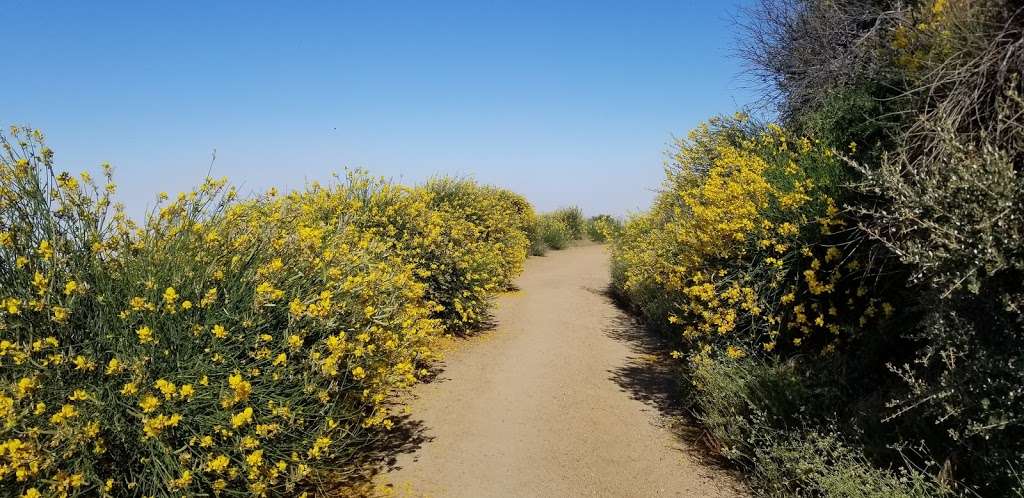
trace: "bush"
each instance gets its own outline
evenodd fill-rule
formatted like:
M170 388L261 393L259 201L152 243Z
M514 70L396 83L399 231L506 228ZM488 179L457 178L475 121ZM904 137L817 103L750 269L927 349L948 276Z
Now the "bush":
M831 414L814 411L842 399L837 391L821 380L820 372L807 373L798 363L745 359L705 358L693 365L693 390L691 396L699 410L699 416L721 453L747 470L762 494L769 496L886 497L927 497L940 496L948 491L923 469L905 466L890 470L880 468L859 450L865 443L847 441L828 418ZM822 372L826 380L836 380L826 372Z
M551 215L565 225L570 240L582 240L584 233L586 221L580 208L573 206L571 207L561 208L551 213Z
M595 242L605 242L615 237L621 231L622 225L621 221L609 215L598 215L588 219L586 225L586 231L589 239Z
M138 227L111 201L115 188L107 168L105 185L97 185L87 173L77 177L53 171L52 154L37 131L14 130L15 144L3 139L4 155L0 163L0 366L0 491L5 495L108 495L121 496L203 494L297 495L303 489L330 480L392 425L390 393L418 381L420 364L434 358L432 343L448 323L457 328L474 322L478 315L453 314L434 301L469 296L463 308L481 314L487 295L505 284L521 266L527 244L513 205L524 215L529 205L512 194L463 182L438 182L412 189L353 175L343 184L328 188L317 186L279 198L275 192L241 203L222 180L208 180L199 188L162 204ZM440 265L425 259L463 245ZM482 280L467 273L495 268L495 276ZM485 254L498 248L512 250L501 255Z
M789 465L815 465L859 476L876 466L879 495L901 482L880 469L905 467L887 445L901 440L877 435L896 426L879 429L877 415L885 403L871 397L855 398L859 394L893 387L881 378L886 362L907 357L906 342L876 331L890 330L900 307L900 279L864 284L875 269L847 214L839 210L835 198L843 198L848 166L829 148L810 139L797 137L775 125L762 126L741 115L710 120L679 143L662 192L649 212L629 219L613 244L613 280L619 292L658 328L680 334L682 352L689 360L695 390L690 395L698 416L714 437L722 454L754 470ZM844 463L799 461L792 451L776 442L833 433L830 423L853 434L864 431L864 438L843 438L834 455ZM809 480L791 479L797 467L773 484L779 493L817 493L827 476ZM836 406L849 406L848 413L839 421ZM854 480L831 482L841 490Z
M531 245L527 233L534 217L532 208L523 197L505 190L483 186L464 180L439 179L427 183L423 188L429 196L428 206L440 223L437 241L417 246L418 252L414 260L429 273L426 277L429 298L441 307L440 316L451 331L463 331L473 329L486 320L491 294L507 289L521 271Z
M697 129L675 154L663 191L649 212L629 219L613 246L613 279L618 290L657 327L683 335L682 353L694 363L755 361L768 365L763 373L795 389L787 365L822 382L799 383L830 394L777 408L782 415L796 409L802 420L789 420L784 431L771 418L744 425L732 413L697 397L704 422L734 441L766 424L782 436L781 442L747 443L739 456L794 483L792 492L844 496L852 491L838 484L849 472L802 457L808 447L856 469L931 468L931 458L941 462L941 480L957 493L1002 497L1019 491L1024 444L1021 310L1024 305L1024 212L1020 165L1024 157L1024 47L1024 13L1017 2L856 0L852 2L764 0L743 19L747 37L741 48L783 118L772 149L755 123L719 119ZM730 382L754 382L761 390L770 385L760 373L749 379L728 377L717 390L728 394ZM795 185L805 185L801 206L786 208L780 200L795 193ZM893 454L911 444L930 447L930 454ZM821 478L802 479L800 468L819 468ZM914 469L893 473L910 484ZM806 133L811 147L793 146ZM880 487L881 494L916 494ZM725 406L751 405L727 400Z
M557 250L561 250L568 246L571 239L571 232L569 228L560 217L548 213L540 216L538 223L538 231L540 240L546 248Z
M662 194L650 213L629 220L615 244L614 258L624 270L620 289L642 308L648 308L643 295L672 300L670 306L658 303L655 307L669 312L657 320L679 324L684 337L695 347L710 341L741 356L755 350L817 348L836 339L847 318L868 304L853 296L848 303L831 302L829 294L851 292L839 271L840 257L837 249L819 243L842 223L830 194L843 175L839 161L829 150L804 139L795 139L777 127L756 128L745 116L716 119L694 131L687 140L681 141ZM641 292L648 287L660 288L661 292Z

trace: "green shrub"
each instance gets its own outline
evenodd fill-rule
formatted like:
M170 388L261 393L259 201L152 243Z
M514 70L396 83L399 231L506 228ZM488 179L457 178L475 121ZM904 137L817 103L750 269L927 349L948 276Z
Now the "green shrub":
M932 497L944 495L947 491L927 472L906 463L887 470L869 460L862 450L864 442L849 442L832 424L832 418L840 415L823 408L842 401L841 394L833 387L835 379L825 370L813 374L801 371L802 367L793 362L764 361L748 359L706 358L693 365L693 388L690 394L701 420L722 454L747 470L762 495L773 496L882 497Z
M763 486L761 492L766 495L783 497L798 496L819 496L833 498L932 498L952 495L928 473L914 467L904 466L894 469L881 468L869 461L854 447L844 442L842 436L834 432L824 433L813 432L795 433L788 431L769 433L765 433L764 446L758 448L751 468L756 481Z
M532 256L542 256L546 254L549 248L543 240L540 231L540 223L539 221L534 224L530 234L530 247L529 254Z
M586 220L584 217L581 209L575 206L561 208L549 214L565 225L568 235L569 240L581 240L584 235Z
M571 239L571 231L564 221L558 216L549 213L539 216L538 229L540 240L547 248L555 250L560 250L567 247Z

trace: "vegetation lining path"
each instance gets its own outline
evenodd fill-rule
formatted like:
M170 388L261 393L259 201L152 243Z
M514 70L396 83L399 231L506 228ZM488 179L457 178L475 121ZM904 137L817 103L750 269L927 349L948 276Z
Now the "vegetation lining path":
M444 370L436 381L417 387L412 405L413 417L424 420L427 441L416 452L399 455L394 469L384 478L399 491L430 497L683 496L715 497L738 496L736 484L725 472L702 465L667 425L668 421L643 392L643 382L628 373L651 370L635 366L649 360L626 333L632 322L604 295L609 283L607 248L593 244L528 260L525 272L517 281L520 291L499 297L495 312L497 328L472 340L448 355Z

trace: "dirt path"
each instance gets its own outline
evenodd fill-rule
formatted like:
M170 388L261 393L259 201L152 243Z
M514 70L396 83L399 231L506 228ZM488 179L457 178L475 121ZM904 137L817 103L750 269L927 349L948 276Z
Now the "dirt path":
M580 247L530 259L518 284L520 291L499 297L495 313L497 328L463 344L448 355L441 377L416 389L412 407L413 418L422 420L426 440L417 451L399 456L392 471L383 477L401 495L440 497L692 496L707 497L740 496L734 480L723 471L703 466L669 426L672 418L656 407L670 393L648 366L653 360L637 342L636 326L603 294L609 282L607 249L597 245Z

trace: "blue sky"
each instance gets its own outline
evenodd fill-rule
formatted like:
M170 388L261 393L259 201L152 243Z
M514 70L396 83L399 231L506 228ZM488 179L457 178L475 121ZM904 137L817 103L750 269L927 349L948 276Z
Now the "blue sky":
M62 2L3 0L6 75L0 81L0 123L25 124L44 130L61 169L76 171L111 162L120 188L120 197L134 214L142 213L158 192L187 190L206 175L215 148L214 176L227 176L244 191L301 187L307 180L325 180L348 165L409 183L438 174L456 174L511 188L528 196L541 211L576 203L589 213L626 214L646 207L662 177L663 155L670 141L713 113L730 113L754 100L740 76L740 62L731 56L734 34L731 18L739 1L488 1L186 2Z

